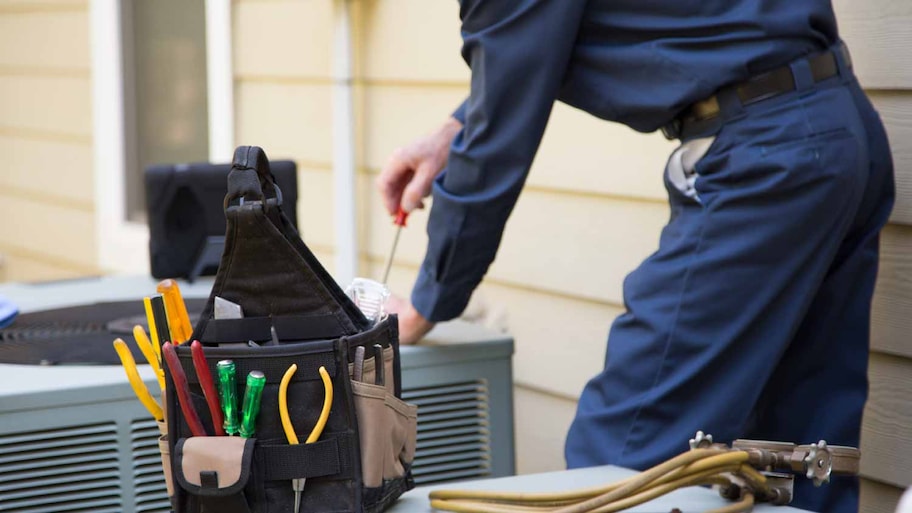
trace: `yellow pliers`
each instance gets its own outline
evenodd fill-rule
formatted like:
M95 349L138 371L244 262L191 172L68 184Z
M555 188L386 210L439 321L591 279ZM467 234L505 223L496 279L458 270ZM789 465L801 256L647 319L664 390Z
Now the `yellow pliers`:
M287 402L287 389L293 375L297 369L297 364L292 364L285 373L280 383L279 392L279 411L285 435L290 445L298 445L299 441L289 416ZM333 385L327 370L322 366L318 369L324 385L324 400L322 410L316 423L306 440L304 444L309 444L318 440L325 426L330 412L333 396ZM306 478L292 479L292 485L295 496L294 512L298 513L300 508L300 501Z
M137 397L157 422L164 419L163 410L156 400L151 394L140 376L134 359L127 345L122 339L118 338L113 343L115 349L120 359L127 376L129 382Z

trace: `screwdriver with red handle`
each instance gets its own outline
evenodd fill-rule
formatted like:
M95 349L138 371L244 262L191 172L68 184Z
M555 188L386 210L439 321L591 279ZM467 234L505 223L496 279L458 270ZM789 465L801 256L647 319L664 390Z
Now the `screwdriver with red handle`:
M397 226L391 250L386 263L381 283L386 284L388 279L389 274L398 243L402 228L406 226L406 222L409 214L403 210L401 206L397 210L394 220L394 224Z

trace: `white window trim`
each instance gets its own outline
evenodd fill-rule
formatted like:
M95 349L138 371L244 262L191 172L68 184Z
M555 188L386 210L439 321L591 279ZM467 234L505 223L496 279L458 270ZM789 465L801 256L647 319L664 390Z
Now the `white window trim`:
M129 158L126 133L127 118L124 89L123 44L121 33L124 5L128 0L90 0L90 39L92 72L93 148L95 199L96 256L98 268L107 273L149 273L148 230L147 225L128 221L126 213L125 169ZM209 158L213 161L225 161L231 158L234 144L231 0L206 0L207 68L209 125Z
M232 26L231 0L206 0L207 85L209 124L209 159L214 162L231 162L235 145L234 124L234 86L232 44Z

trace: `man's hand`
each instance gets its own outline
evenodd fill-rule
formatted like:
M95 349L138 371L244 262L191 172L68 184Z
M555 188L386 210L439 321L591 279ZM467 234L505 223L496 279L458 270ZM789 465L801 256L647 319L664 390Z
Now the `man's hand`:
M461 123L454 118L450 118L434 132L394 151L376 180L376 186L381 195L385 207L390 215L395 215L400 206L407 212L424 207L423 199L430 195L434 179L439 175L445 166L452 140L462 127Z
M434 323L427 320L412 306L411 302L392 294L388 299L385 308L388 313L398 314L399 336L400 343L406 345L415 344L434 327Z

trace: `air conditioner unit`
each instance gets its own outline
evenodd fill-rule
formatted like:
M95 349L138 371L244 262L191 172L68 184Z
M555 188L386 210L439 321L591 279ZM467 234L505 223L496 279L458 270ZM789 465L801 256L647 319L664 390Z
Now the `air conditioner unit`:
M37 513L131 513L169 511L157 445L158 428L132 393L120 366L0 365L0 512ZM402 347L403 398L418 405L418 443L413 475L418 485L470 478L504 476L514 474L514 454L511 356L513 351L513 340L464 322L443 323L430 335L428 345ZM102 278L47 285L0 285L0 294L16 301L24 313L79 304L137 298L155 289L155 283L145 278ZM207 296L211 282L182 286L186 298ZM148 366L140 366L151 391L158 388ZM0 344L24 344L28 341L0 340Z

